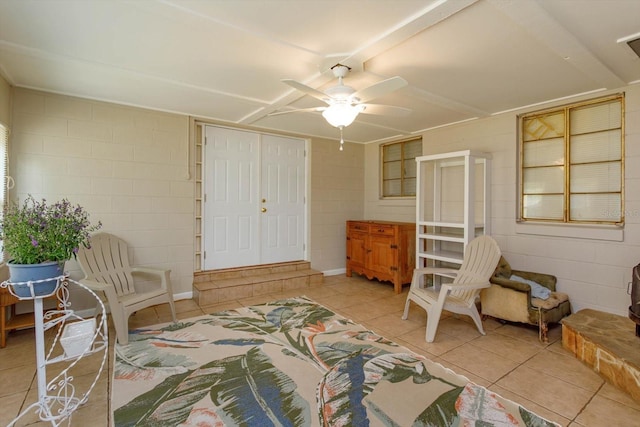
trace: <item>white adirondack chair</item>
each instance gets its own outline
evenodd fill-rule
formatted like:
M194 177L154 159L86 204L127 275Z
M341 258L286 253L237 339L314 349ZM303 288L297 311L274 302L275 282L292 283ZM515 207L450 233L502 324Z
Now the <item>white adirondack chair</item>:
M90 238L90 248L82 248L77 255L77 259L85 276L80 282L99 294L103 292L111 312L116 332L118 342L123 345L128 344L128 319L131 314L141 309L163 303L169 303L174 323L177 321L170 279L170 271L151 267L133 267L129 265L128 248L125 241L113 235L106 233L97 233ZM152 276L160 283L156 288L147 290L137 286L134 277L140 275Z
M483 235L472 240L466 247L462 264L459 270L454 269L430 267L415 269L413 276L402 319L406 320L409 312L410 302L412 301L427 311L426 342L434 342L442 310L468 315L473 319L480 333L485 335L480 316L475 304L477 297L481 289L490 287L489 280L495 269L501 256L501 252L496 241L489 236ZM440 285L438 289L434 287L422 287L421 280L424 275L445 274L449 276L455 276L453 282Z

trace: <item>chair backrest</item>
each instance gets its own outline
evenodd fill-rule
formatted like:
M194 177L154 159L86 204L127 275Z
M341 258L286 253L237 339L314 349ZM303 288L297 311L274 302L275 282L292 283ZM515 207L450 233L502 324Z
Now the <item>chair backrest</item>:
M86 279L104 283L112 284L115 288L118 295L122 296L135 293L134 283L128 257L128 247L125 241L109 233L97 233L90 237L90 248L81 248L77 255L77 259L84 274Z
M495 270L501 255L500 249L497 243L492 237L485 235L481 235L470 242L465 249L463 262L456 277L452 284L479 283L488 283L491 276ZM471 290L453 290L450 295L468 302L475 298L479 291Z

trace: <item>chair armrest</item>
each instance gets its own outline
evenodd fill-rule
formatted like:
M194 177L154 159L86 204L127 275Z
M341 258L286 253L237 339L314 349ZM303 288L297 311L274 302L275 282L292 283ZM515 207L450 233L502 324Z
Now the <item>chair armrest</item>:
M441 285L441 288L447 291L465 289L471 290L476 289L481 289L488 288L492 285L488 282L482 283L475 283L453 284L445 284Z
M139 273L155 275L159 277L163 276L162 275L170 273L172 271L169 269L165 269L154 267L131 267L131 272L134 273Z
M132 267L131 270L132 275L139 274L146 274L158 277L161 282L160 286L168 291L172 290L170 278L171 269L165 269L153 267Z
M454 275L459 273L458 269L449 268L431 267L426 267L424 268L417 268L414 270L414 274L424 274L422 275L431 274L454 274Z
M104 292L108 289L113 288L112 284L103 283L92 280L86 279L82 279L78 281L84 285L91 290L95 292Z

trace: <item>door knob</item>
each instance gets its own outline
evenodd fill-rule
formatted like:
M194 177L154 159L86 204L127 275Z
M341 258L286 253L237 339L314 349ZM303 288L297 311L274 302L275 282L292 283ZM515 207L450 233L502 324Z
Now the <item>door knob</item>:
M267 212L267 208L263 207L261 210L261 212L264 212L262 213Z

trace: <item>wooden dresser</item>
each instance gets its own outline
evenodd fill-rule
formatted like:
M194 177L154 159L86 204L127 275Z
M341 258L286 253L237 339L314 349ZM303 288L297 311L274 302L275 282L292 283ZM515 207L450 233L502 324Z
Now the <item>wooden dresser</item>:
M395 293L401 293L403 284L410 283L415 265L415 238L416 228L414 223L383 221L347 221L346 228L347 249L346 266L346 275L350 278L353 272L363 275L370 279L375 278L379 280L393 282Z

